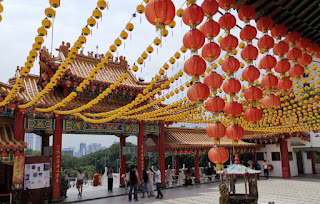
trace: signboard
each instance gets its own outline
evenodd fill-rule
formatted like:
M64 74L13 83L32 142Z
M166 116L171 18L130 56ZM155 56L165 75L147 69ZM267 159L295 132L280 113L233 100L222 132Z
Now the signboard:
M135 147L126 146L123 146L122 149L122 155L128 155L126 156L131 155L136 155L137 153L137 147L133 146Z
M27 164L25 165L24 184L24 189L36 189L48 187L50 186L50 163L36 163L34 164Z
M44 156L52 156L52 146L47 146L45 147L44 148Z
M13 158L13 156L14 155L9 153L7 157L1 157L0 155L0 162L6 164L12 164L14 156Z
M17 190L22 190L23 188L23 181L24 171L25 157L24 155L20 155L18 156L14 156L13 172L12 183L12 189Z

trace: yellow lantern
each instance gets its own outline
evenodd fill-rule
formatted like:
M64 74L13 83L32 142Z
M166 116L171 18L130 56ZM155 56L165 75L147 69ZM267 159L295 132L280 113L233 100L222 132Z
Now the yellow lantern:
M47 18L46 18L42 20L42 26L46 28L47 29L49 29L52 25L51 21Z
M39 55L38 54L35 50L31 50L29 53L29 56L33 58L35 58Z
M86 37L84 35L80 35L78 38L78 41L82 44L86 43Z
M0 23L2 20L2 16L0 14Z
M133 65L132 68L133 71L136 72L138 71L138 66L137 65Z
M37 51L39 51L41 49L41 45L40 45L36 43L35 42L32 46L33 49Z
M77 40L74 44L74 48L75 46L78 50L79 49L82 47L82 43L81 43L78 41Z
M55 16L55 11L50 7L48 8L46 8L45 11L45 15L49 18L54 18Z
M108 51L107 53L106 51L105 57L108 59L112 59L113 58L113 54L112 53Z
M144 60L140 57L137 59L137 63L141 65L142 63L143 65Z
M78 49L76 47L72 47L70 50L71 53L76 54L78 53Z
M181 52L184 53L188 50L187 49L185 46L182 46L180 49Z
M96 24L96 20L92 17L91 17L87 19L87 23L90 27L94 27Z
M26 61L25 66L26 68L31 69L29 68L33 67L33 63L27 62Z
M29 63L33 63L35 60L35 58L32 58L30 55L29 57L28 55L27 60Z
M120 37L125 40L126 39L128 38L128 33L126 31L122 31L120 34Z
M165 71L162 69L160 69L159 72L160 75L164 75Z
M60 0L49 0L49 3L52 7L57 8L60 6Z
M143 52L141 55L142 58L145 59L149 56L148 55L146 52Z
M161 79L162 78L158 75L157 76L156 74L154 79L157 81Z
M141 4L137 6L137 9L136 9L139 14L140 14L144 13L145 9L144 5Z
M164 29L161 30L161 34L164 38L165 37L168 35L168 30Z
M166 62L163 66L163 69L168 70L169 66Z
M148 0L144 0L145 3L148 3L150 1Z
M176 15L179 17L182 17L183 9L179 8L181 9L179 9L176 11Z
M175 58L171 57L169 60L170 63L173 64L175 63Z
M147 50L148 53L152 53L154 49L153 48L151 45L149 45L146 50Z
M43 37L39 36L35 37L35 42L40 45L44 42L44 41Z
M182 56L181 55L179 52L176 52L174 55L175 58L178 59Z
M104 10L107 6L107 2L104 0L99 0L97 3L97 7L102 10Z
M117 47L121 46L122 42L118 37L117 39L115 39L114 43Z
M93 17L97 19L101 18L102 16L102 14L100 10L99 9L95 9L92 14Z
M109 48L109 49L111 52L115 52L117 49L118 48L114 45L111 45Z
M82 28L82 34L86 36L87 36L91 33L90 29L86 26Z
M132 31L134 29L134 25L132 23L128 23L126 26L126 28L128 31Z
M37 31L39 36L46 36L47 35L47 31L44 27L40 27L40 29L39 27Z
M154 39L154 44L157 46L161 44L161 41L158 37Z
M176 23L177 22L173 21L168 25L170 28L174 28L176 25Z

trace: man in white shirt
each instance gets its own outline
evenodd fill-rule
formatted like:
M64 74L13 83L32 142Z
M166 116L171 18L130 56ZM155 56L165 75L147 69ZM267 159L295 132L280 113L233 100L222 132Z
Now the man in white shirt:
M269 165L265 159L264 162L262 165L264 169L264 173L265 179L268 179L269 175Z
M156 199L160 199L158 198L162 199L163 197L163 195L160 189L161 181L161 173L158 167L156 165L155 170L155 176L156 188L158 193Z

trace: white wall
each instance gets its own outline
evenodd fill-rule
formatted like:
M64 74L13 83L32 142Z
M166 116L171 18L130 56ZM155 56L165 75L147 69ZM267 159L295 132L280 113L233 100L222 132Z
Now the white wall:
M304 174L313 174L312 168L312 164L311 160L312 161L311 159L307 159L307 154L306 152L302 152L303 162L304 170Z
M268 162L266 163L270 164L274 167L272 171L269 171L269 176L280 177L282 177L282 168L281 161L272 161L272 152L280 152L280 145L272 144L270 144L263 148L261 148L260 152L264 152L264 159ZM257 161L260 165L262 169L261 171L262 171L261 175L264 175L262 163L264 162L262 161Z
M320 133L316 133L310 132L310 143L311 143L310 145L314 147L320 147Z

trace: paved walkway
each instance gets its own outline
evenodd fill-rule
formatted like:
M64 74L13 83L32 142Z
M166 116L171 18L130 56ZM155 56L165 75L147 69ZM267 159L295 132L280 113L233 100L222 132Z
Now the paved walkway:
M259 204L266 204L269 202L273 202L276 204L307 204L305 203L315 204L320 203L320 181L319 177L297 177L286 180L279 178L272 178L268 180L264 180L261 178L258 183L259 193ZM219 199L218 182L212 182L214 183L203 184L187 187L183 187L171 189L164 189L163 193L165 197L161 200L159 200L152 198L140 198L141 194L139 194L140 202L131 202L138 204L150 203L157 204L194 204L211 203L218 204ZM97 199L90 201L82 201L86 204L114 203L119 204L128 204L127 196L116 196L118 197L113 197L101 199ZM236 188L237 192L244 193L244 186L242 181L238 181ZM87 195L84 191L83 199L93 196L90 190ZM104 196L106 196L105 192Z

